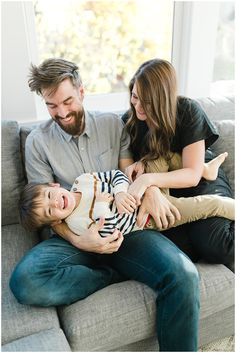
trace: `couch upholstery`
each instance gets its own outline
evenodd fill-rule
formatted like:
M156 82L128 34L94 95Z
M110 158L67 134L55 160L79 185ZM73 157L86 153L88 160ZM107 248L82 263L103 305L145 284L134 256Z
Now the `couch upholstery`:
M158 350L158 343L155 334L155 293L145 285L134 281L127 281L112 285L97 292L85 299L68 306L47 308L33 307L19 304L11 293L8 283L10 274L14 266L27 250L40 241L38 233L27 233L18 223L17 200L22 187L26 182L24 174L23 155L25 138L32 127L19 126L17 122L5 120L2 124L2 351L153 351ZM201 262L196 265L200 275L201 305L199 347L215 340L234 334L234 272L222 265L212 265ZM222 136L213 146L217 152L229 151L229 156L223 166L230 180L232 188L234 187L234 100L230 97L219 97L214 99L206 98L198 100L210 118L214 120Z

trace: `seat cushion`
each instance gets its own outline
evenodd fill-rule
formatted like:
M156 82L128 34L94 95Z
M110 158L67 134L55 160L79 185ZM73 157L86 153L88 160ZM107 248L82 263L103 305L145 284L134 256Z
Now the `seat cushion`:
M52 330L47 330L21 338L3 346L2 349L3 352L52 352L71 351L70 347L62 330L60 329L50 329Z
M156 306L155 304L156 296L153 290L142 284L135 281L127 281L118 284L114 284L95 293L85 299L66 307L59 308L59 313L61 324L73 351L98 351L119 350L119 347L131 347L133 342L141 342L148 338L156 337ZM222 265L213 265L201 263L197 265L200 276L200 290L201 300L200 323L200 341L201 345L205 344L219 338L227 336L234 332L234 273ZM215 329L215 325L222 325L221 331Z
M30 306L19 304L13 295L9 287L9 277L14 267L23 255L38 242L38 238L36 234L27 232L18 224L14 225L2 226L2 327L2 345L22 337L26 336L45 330L53 328L59 328L59 323L57 313L55 308L43 308Z

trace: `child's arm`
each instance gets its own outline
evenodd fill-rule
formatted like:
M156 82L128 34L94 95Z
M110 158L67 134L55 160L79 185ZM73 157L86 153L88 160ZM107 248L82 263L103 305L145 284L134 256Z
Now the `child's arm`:
M112 170L107 172L99 173L97 174L99 178L102 182L106 182L108 184L113 188L113 192L115 197L116 206L119 214L124 213L130 214L137 208L136 203L134 197L132 196L128 193L129 181L128 177L122 172L119 170Z
M109 207L110 204L113 200L113 198L111 194L107 193L101 193L96 196L93 213L93 218L96 219L103 217L108 218L112 215L112 213Z

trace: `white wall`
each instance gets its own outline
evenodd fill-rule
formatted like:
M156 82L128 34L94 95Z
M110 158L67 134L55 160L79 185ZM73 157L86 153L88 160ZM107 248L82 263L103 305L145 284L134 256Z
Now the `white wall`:
M30 52L25 15L25 2L17 1L10 2L6 1L2 1L2 119L11 120L18 120L27 121L36 119L36 108L34 96L29 90L27 83L28 70L33 54L34 53ZM32 5L29 1L27 6Z

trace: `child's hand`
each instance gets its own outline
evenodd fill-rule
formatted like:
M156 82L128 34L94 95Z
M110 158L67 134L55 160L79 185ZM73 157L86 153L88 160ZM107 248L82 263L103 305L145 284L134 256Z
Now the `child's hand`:
M115 200L117 209L119 214L120 214L124 213L129 214L133 213L137 206L136 207L136 203L134 197L128 193L124 192L120 192L115 195Z
M114 199L112 195L108 193L104 192L105 193L100 193L96 195L96 201L99 202L104 202L111 203L113 200Z

